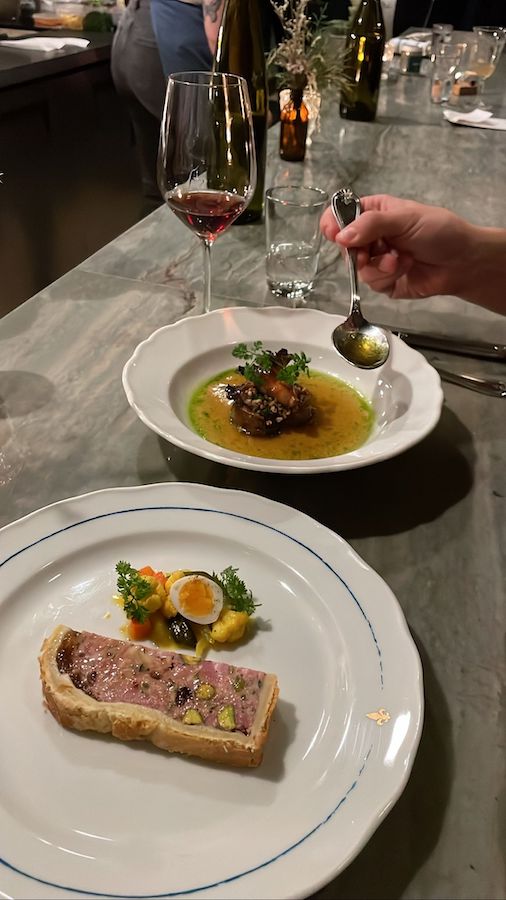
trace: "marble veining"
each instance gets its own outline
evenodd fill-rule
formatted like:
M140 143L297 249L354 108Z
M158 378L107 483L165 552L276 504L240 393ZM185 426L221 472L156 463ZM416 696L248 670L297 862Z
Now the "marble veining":
M506 484L504 465L505 403L447 384L441 421L426 439L397 458L359 470L311 477L285 477L233 469L191 456L151 434L128 406L121 384L121 369L136 345L158 327L200 311L201 255L197 242L165 207L160 209L0 321L0 526L50 502L103 487L176 480L200 482L255 492L299 508L342 535L389 584L401 604L422 657L426 700L425 728L411 777L405 792L356 860L334 881L315 895L320 900L344 898L485 898L506 896L504 849L506 842L504 659L505 604ZM428 80L412 75L382 85L378 121L372 125L340 121L335 100L324 98L321 123L304 165L283 163L278 157L276 128L270 133L268 183L295 182L333 189L350 183L358 193L391 192L448 206L482 224L505 223L506 135L450 126L428 99ZM365 313L372 320L506 342L506 319L452 297L397 303L364 290ZM273 303L265 284L263 224L231 228L214 247L214 306ZM344 314L349 301L346 272L336 248L324 244L318 281L309 305ZM447 368L505 379L503 365L440 354ZM487 89L503 103L506 59Z

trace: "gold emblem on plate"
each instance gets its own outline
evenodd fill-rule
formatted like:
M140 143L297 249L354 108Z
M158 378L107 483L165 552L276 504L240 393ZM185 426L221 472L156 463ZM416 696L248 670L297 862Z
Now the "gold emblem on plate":
M367 717L376 722L377 726L382 726L390 721L391 717L390 713L383 708L381 708L374 712L366 713Z

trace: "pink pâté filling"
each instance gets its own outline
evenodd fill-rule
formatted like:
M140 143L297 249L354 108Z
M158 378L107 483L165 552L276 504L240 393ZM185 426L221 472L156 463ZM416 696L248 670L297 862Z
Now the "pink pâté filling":
M97 701L132 703L161 711L173 719L194 725L204 725L249 734L256 714L260 693L265 676L263 672L205 660L197 663L189 663L179 654L113 639L86 632L68 631L57 652L57 663L59 671L68 675L75 686Z

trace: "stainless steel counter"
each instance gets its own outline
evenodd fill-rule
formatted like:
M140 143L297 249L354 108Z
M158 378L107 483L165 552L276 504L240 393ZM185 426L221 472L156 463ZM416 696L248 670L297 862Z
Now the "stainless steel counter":
M175 480L195 481L256 492L299 508L340 533L391 586L403 609L423 661L426 703L425 726L413 772L405 792L356 860L317 898L501 898L506 896L505 693L505 569L506 553L505 402L445 384L445 403L439 424L426 439L398 457L371 467L332 475L290 478L232 469L197 458L166 444L140 423L128 405L121 386L121 370L136 344L158 327L200 309L201 257L194 237L163 207L0 321L0 442L11 431L19 470L0 490L0 524L5 524L47 503L102 487ZM430 105L428 79L407 75L395 83L383 82L379 116L374 125L340 121L335 104L325 98L321 125L304 165L282 165L277 153L277 132L271 131L268 181L301 181L330 189L348 182L360 193L387 192L446 205L482 224L505 225L506 133L451 126L443 121L440 108ZM365 291L365 310L369 317L405 326L506 342L506 319L452 297L397 303ZM218 240L215 250L215 307L236 304L270 305L263 267L263 225L235 227ZM333 246L322 253L322 272L310 305L340 313L347 309L347 274ZM447 368L505 379L501 364L440 355ZM489 97L504 98L505 66L488 84ZM363 501L371 489L378 501L373 505Z

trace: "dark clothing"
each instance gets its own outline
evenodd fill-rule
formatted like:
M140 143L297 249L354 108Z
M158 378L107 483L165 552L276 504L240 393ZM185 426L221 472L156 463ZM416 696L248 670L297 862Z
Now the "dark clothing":
M165 80L155 37L152 29L149 0L131 0L122 16L113 40L111 59L112 76L117 90L127 106L133 128L139 161L145 202L144 215L163 203L156 180L156 163L161 119L165 93Z
M203 19L202 7L177 0L151 0L151 13L154 32L156 36L163 69L166 76L177 72L211 70L213 61L205 33Z
M263 43L266 54L284 38L281 22L272 5L271 0L259 0L259 4L262 27Z
M330 20L347 20L349 17L349 10L350 4L349 0L328 0L328 2L322 3L321 0L312 0L309 5L309 11L317 17L321 17L323 11L324 18Z
M398 35L410 27L424 26L429 28L435 23L445 23L452 24L457 30L471 30L476 25L506 25L506 0L433 0L397 0L397 4L394 19L393 35Z

